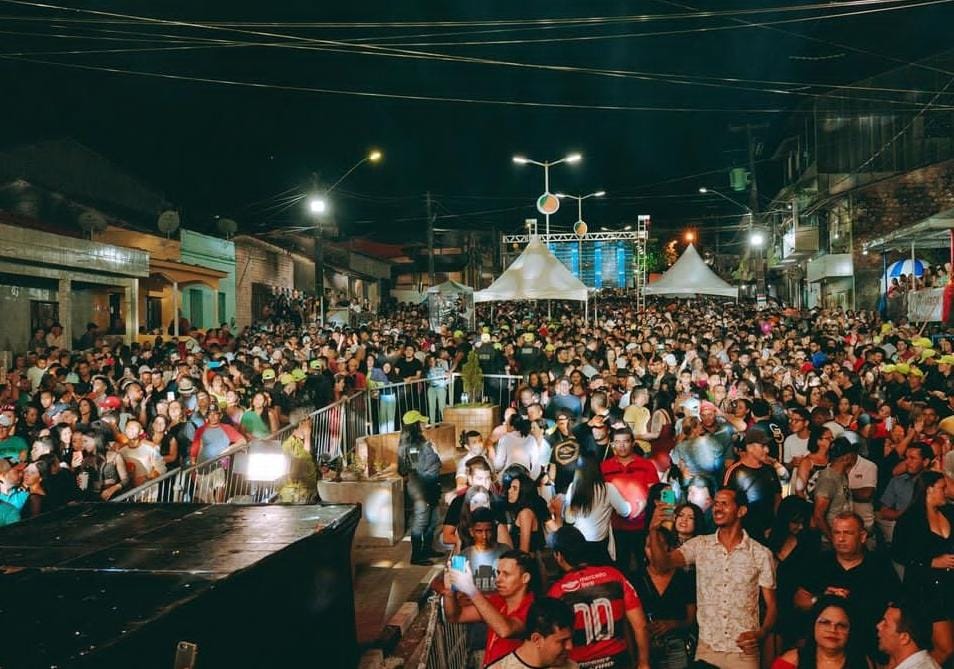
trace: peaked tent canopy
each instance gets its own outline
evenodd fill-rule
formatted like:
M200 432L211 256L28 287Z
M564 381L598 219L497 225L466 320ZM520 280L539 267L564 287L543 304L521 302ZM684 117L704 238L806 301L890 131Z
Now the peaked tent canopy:
M724 281L708 267L698 253L694 246L690 244L681 256L659 280L646 286L643 294L652 295L687 297L698 295L715 295L725 297L738 298L738 289Z
M540 240L538 236L534 236L521 254L488 289L473 293L475 302L483 302L540 299L555 299L580 301L587 302L587 287L568 270L549 250Z

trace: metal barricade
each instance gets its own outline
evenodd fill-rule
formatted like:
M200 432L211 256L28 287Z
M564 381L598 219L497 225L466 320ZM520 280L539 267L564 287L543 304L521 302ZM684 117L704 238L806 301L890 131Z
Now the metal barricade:
M412 381L376 386L367 392L365 413L367 424L367 434L382 434L400 431L402 417L407 411L416 410L429 418L431 423L440 422L443 408L449 405L448 396L449 385L442 388L434 386L430 379L423 378Z
M501 412L515 400L515 392L525 380L519 375L497 374L484 374L482 388L478 397L468 397L467 401L473 403L481 402L501 406ZM464 390L462 377L460 373L455 372L452 376L453 391L450 393L452 406L461 403Z
M468 646L468 637L465 625L448 623L444 616L441 596L432 596L428 601L428 621L419 656L418 669L469 669L470 652Z

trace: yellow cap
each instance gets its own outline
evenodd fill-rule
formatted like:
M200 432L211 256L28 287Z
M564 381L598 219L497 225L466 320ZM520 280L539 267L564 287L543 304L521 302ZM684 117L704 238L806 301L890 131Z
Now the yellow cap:
M262 371L261 377L263 381L272 380L276 379L276 374L275 370L269 368Z
M917 377L922 377L924 376L924 372L919 369L915 367L911 367L910 372L910 376Z
M893 324L889 322L881 325L881 332L882 334L886 334L892 331L893 329Z
M306 379L307 375L305 371L299 368L295 368L291 373L291 375L294 381L298 382Z
M881 370L883 374L888 374L892 373L896 371L896 366L893 364L887 364L882 366Z
M405 425L410 425L416 423L427 423L429 419L416 410L411 410L404 413L402 417L402 423Z
M552 344L548 344L545 346L545 350L548 351L555 351L556 347Z
M524 336L525 341L530 342L534 341L534 334L530 332L526 332L528 333L524 333L523 338Z
M942 356L937 360L938 364L943 364L950 365L954 364L954 355L948 354Z
M923 361L929 358L936 356L937 352L936 350L928 348L929 349L922 349L920 357L922 361Z
M285 385L296 382L294 378L291 373L283 373L279 378L279 382L281 385Z
M898 363L895 367L895 371L903 375L906 375L910 373L911 369L910 365L906 363Z
M923 349L928 349L932 347L932 343L930 339L922 337L914 340L910 343L913 347L917 347Z

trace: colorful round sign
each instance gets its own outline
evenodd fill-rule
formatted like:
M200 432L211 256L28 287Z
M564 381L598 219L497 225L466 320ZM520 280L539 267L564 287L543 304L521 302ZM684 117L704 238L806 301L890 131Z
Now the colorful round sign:
M536 205L539 212L545 215L551 215L557 212L560 206L560 200L554 195L550 193L543 193L538 199Z
M580 220L574 224L573 230L576 235L580 237L584 237L587 234L588 228L587 224L584 221Z

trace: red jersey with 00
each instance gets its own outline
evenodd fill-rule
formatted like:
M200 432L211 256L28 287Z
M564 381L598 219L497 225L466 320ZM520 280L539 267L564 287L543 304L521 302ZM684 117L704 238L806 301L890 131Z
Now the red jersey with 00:
M560 599L571 606L574 612L573 648L569 654L570 659L579 663L618 655L628 651L625 635L625 612L642 606L633 587L619 570L609 566L590 566L568 572L549 589L548 596Z
M502 638L495 633L488 624L484 661L484 667L516 650L523 642L522 638ZM514 611L508 611L506 601L498 594L489 594L486 598L496 609L509 618L516 618L526 623L527 616L534 599L533 593L527 593Z

